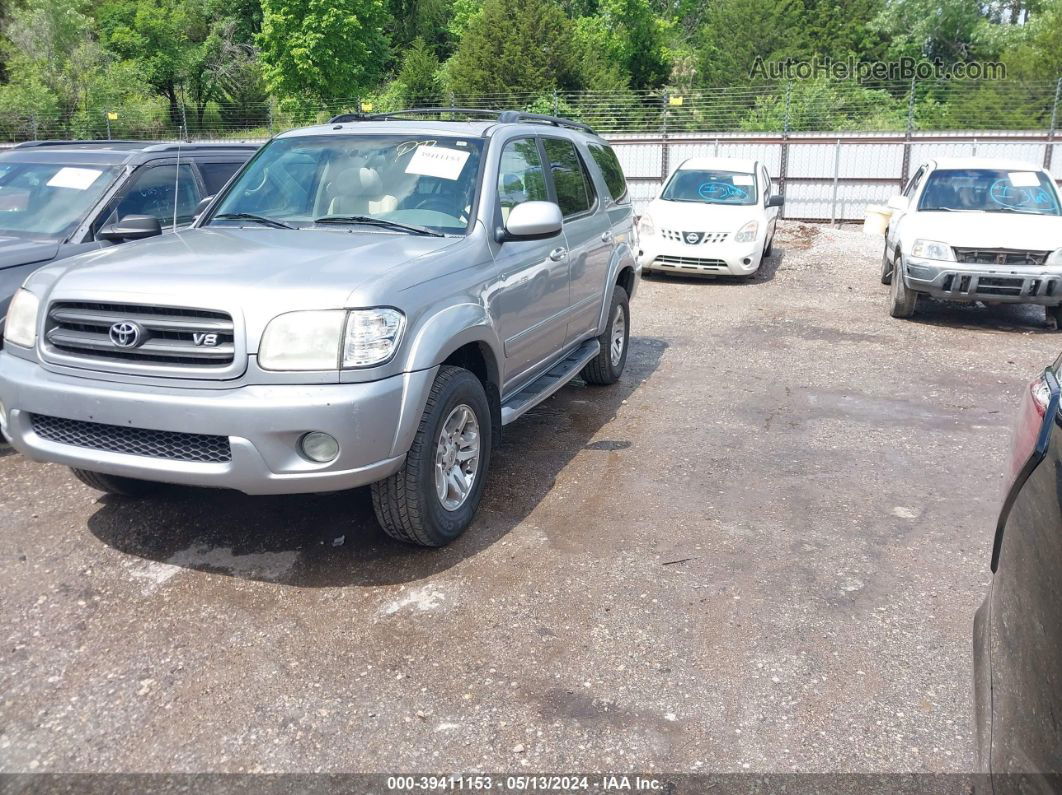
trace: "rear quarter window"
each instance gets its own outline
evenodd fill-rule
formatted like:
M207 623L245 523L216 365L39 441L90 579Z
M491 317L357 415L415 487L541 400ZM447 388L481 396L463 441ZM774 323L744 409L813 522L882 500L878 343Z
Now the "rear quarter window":
M628 200L628 191L623 171L617 156L611 147L594 144L590 144L589 149L590 153L601 172L612 199L616 202L624 202Z

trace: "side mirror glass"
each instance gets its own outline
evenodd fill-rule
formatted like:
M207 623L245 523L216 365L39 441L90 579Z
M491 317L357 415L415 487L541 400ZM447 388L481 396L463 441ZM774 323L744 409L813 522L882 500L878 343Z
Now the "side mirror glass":
M553 237L561 232L563 221L560 209L556 203L544 201L529 201L517 205L511 209L504 228L503 240L535 240Z
M197 217L201 215L213 200L215 196L206 196L197 205L194 211L193 216Z
M890 209L904 211L909 208L909 200L907 197L900 195L895 195L888 200L887 205Z
M121 218L118 222L104 226L96 234L96 239L118 242L125 240L137 240L160 235L162 231L161 223L156 217L147 215L129 215Z
M766 205L768 208L773 207L779 207L779 208L784 206L784 196L780 194L776 194L769 197Z

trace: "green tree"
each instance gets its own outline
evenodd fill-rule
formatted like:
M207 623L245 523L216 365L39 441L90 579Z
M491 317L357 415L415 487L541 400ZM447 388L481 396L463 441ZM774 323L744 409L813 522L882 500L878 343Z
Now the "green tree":
M440 95L438 77L440 62L428 44L422 38L416 38L406 53L396 80L401 87L403 104L414 106L433 106L440 104Z
M670 64L666 49L667 25L654 14L647 0L603 0L600 4L599 17L608 35L607 40L611 57L624 68L630 78L630 85L636 89L647 89L659 87L665 83L670 73Z
M947 64L993 55L979 50L978 43L983 40L988 23L983 13L984 5L978 0L893 0L884 6L870 26L888 41L887 55L894 59L905 57L939 60Z
M705 87L724 87L748 82L757 58L761 57L767 62L807 58L814 52L802 27L802 6L799 0L720 0L705 11L704 22L695 39L696 61L696 82Z
M572 24L555 0L529 0L511 5L505 0L486 0L481 11L471 22L446 70L451 91L461 96L494 94L521 105L524 99L556 89L578 88L577 71L573 55Z
M257 36L265 81L272 92L301 106L367 92L375 86L383 75L383 67L388 58L389 44L384 29L386 17L382 0L263 0L262 32Z

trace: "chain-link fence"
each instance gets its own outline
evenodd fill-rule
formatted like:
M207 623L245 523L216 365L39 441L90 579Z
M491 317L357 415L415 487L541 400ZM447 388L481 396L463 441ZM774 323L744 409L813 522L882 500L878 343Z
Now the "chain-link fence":
M512 108L566 116L588 123L601 133L760 132L879 132L989 130L1053 131L1058 122L1062 81L1021 82L1017 81L932 80L874 83L825 79L785 81L703 90L576 92L505 93L470 96L439 93L411 96L393 90L380 95L338 99L327 102L294 104L274 101L230 103L156 99L129 106L0 114L0 141L67 138L164 139L263 139L286 129L324 121L334 114L356 111L379 113L415 106L430 106L497 109Z

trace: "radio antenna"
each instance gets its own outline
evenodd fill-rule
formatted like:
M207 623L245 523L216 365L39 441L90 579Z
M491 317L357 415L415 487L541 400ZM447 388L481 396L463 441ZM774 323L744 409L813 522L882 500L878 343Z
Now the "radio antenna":
M177 227L178 195L179 187L180 161L181 149L183 140L179 139L177 152L175 174L173 212L172 223L173 231L176 231Z

